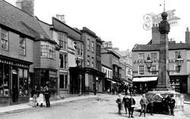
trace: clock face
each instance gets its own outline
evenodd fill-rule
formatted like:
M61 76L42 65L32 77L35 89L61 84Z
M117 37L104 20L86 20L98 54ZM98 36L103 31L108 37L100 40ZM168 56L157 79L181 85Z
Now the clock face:
M143 18L144 20L145 21L143 25L143 29L147 31L151 29L153 21L152 23L152 16L148 14L146 14L146 16L145 14Z

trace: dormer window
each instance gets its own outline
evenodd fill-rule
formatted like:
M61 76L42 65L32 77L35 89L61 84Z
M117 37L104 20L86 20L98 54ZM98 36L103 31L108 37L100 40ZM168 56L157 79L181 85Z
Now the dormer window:
M9 43L8 42L8 31L7 31L3 29L1 29L1 48L4 50L8 50Z

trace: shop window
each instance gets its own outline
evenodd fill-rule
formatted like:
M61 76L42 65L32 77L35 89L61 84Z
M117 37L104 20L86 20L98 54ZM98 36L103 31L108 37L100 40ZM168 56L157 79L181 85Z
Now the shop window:
M26 55L26 39L22 37L20 37L19 44L19 54L22 55Z
M64 88L64 75L60 75L60 88Z
M20 67L19 72L19 96L28 96L28 70L26 69L21 69Z
M65 75L61 74L60 77L60 88L68 89L67 88L68 82L67 75Z
M8 50L8 44L9 46L8 39L8 31L7 31L3 29L1 29L1 48L5 50Z
M65 75L65 88L67 88L68 82L67 75Z
M0 96L9 96L9 65L4 64L0 63L0 68L1 66L0 71Z

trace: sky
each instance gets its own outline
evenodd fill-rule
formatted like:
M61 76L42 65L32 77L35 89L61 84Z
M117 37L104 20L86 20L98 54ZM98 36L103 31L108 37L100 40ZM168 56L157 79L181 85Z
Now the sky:
M149 13L153 13L158 14L163 12L163 6L164 5L160 6L164 0L34 0L34 14L41 20L50 24L52 23L52 17L56 17L56 14L61 14L65 15L65 20L68 25L72 27L76 27L77 28L82 29L82 27L86 27L90 29L96 33L103 41L112 41L113 47L116 47L122 50L132 49L135 44L144 44L148 43L151 39L151 30L147 31L143 29L143 25L145 21L144 22L143 16ZM176 25L172 26L169 34L169 38L176 40L176 42L181 42L179 41L185 42L185 35L186 27L190 27L190 17L189 13L190 9L189 5L190 1L188 0L165 0L166 11L176 9L175 16L179 17L180 19ZM5 0L15 6L16 0Z

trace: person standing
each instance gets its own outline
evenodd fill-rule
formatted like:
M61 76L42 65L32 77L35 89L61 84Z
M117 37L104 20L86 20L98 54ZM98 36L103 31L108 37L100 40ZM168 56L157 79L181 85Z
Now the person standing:
M127 110L129 114L130 101L128 96L126 94L123 98L123 102L126 114L127 114Z
M151 115L153 115L154 107L154 100L152 96L149 100L149 105L150 109L149 107L150 110L149 111Z
M118 106L118 114L121 114L122 105L122 101L121 94L119 94L117 99L116 102Z
M139 117L140 115L141 117L142 113L144 113L144 118L146 116L146 112L148 101L146 97L145 98L145 94L143 94L141 100L140 101L141 109Z
M45 86L44 96L45 96L46 107L50 107L50 92L48 86Z
M132 98L132 94L129 100L129 118L132 117L130 118L134 118L133 115L135 104L136 103L133 97Z
M169 105L168 103L169 107L169 114L173 115L174 117L174 113L175 101L173 94L170 98L169 103L168 101Z

